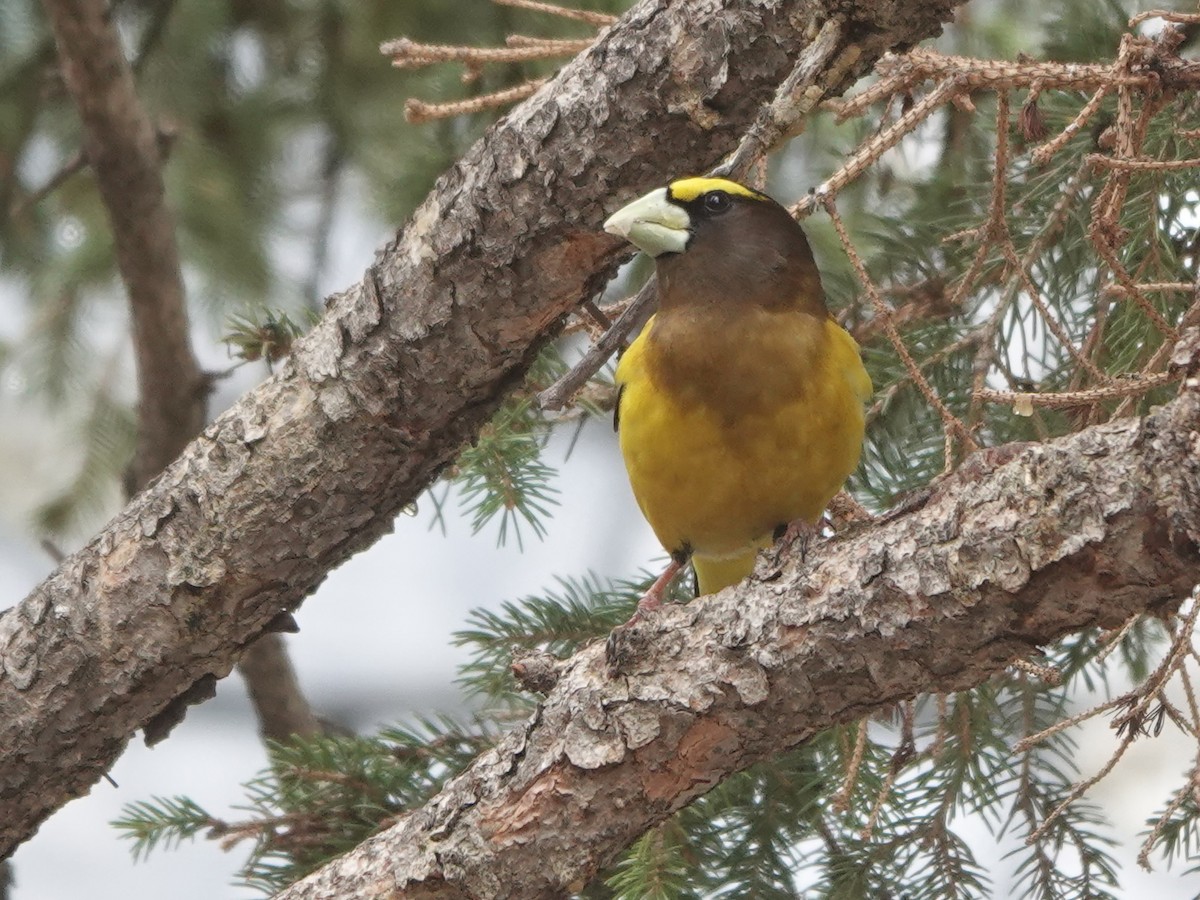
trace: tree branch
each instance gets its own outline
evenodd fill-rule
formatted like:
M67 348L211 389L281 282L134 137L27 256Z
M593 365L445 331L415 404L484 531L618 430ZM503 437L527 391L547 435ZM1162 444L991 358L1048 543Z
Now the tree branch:
M0 621L0 856L7 853L59 805L83 792L109 767L131 735L196 682L226 675L239 652L317 586L329 570L391 529L394 518L473 437L576 304L601 288L624 250L599 228L608 210L679 172L703 171L728 151L792 68L792 60L829 11L813 0L643 0L544 88L498 123L441 181L402 234L384 248L362 281L330 299L326 315L273 377L223 415L92 541ZM958 0L897 2L855 3L826 93L840 93L884 51L933 35Z
M136 92L133 69L126 60L107 0L43 0L52 20L63 76L84 125L86 152L78 155L80 169L90 159L111 222L118 263L129 298L138 376L138 429L129 493L143 488L200 432L206 418L208 391L191 348L181 264L175 239L174 218L166 202L162 167L168 136L156 131ZM246 649L239 664L264 735L277 740L318 730L316 719L298 687L281 636L270 633ZM146 34L140 61L162 31L173 4L161 4ZM168 710L154 731L164 733L183 716L183 710Z
M564 665L557 685L525 726L512 732L420 809L279 895L280 900L331 900L335 898L550 898L579 890L635 838L737 771L801 743L825 728L881 711L918 693L958 691L978 684L1065 634L1092 627L1117 628L1138 612L1168 614L1200 579L1200 385L1192 346L1193 377L1182 395L1148 419L1124 419L1045 444L1013 445L978 454L935 489L924 505L822 548L809 566L790 564L776 579L748 583L665 611L622 632L611 658L619 671L611 674L601 643L581 651Z
M111 5L103 0L42 0L54 32L63 79L83 122L84 153L93 170L111 224L118 266L129 295L139 387L138 434L132 473L134 483L139 489L173 461L204 425L206 392L200 370L190 346L184 290L175 235L174 218L166 204L157 133L137 96L132 73L111 18Z
M324 729L302 692L283 639L279 634L265 634L256 640L238 662L238 670L244 680L259 723L260 734L265 740L284 741L294 736L311 737L321 733Z

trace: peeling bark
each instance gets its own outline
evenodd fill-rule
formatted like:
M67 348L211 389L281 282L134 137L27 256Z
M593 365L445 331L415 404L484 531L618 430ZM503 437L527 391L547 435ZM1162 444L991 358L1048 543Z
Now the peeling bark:
M0 856L6 855L58 806L87 790L114 761L131 735L197 682L226 675L242 649L316 588L328 571L391 529L394 518L473 437L573 306L603 285L624 249L599 229L606 211L676 174L706 170L726 152L791 70L791 61L829 13L829 5L803 0L643 0L555 79L496 125L439 183L404 231L383 249L361 282L329 299L325 316L277 374L224 414L92 541L0 620ZM959 0L874 0L843 9L850 42L836 55L822 88L839 94L883 52L934 35Z
M790 564L772 581L744 584L682 606L671 606L619 634L612 674L600 643L581 651L563 665L557 685L525 726L513 731L422 808L279 895L280 900L375 898L526 900L561 897L581 888L635 838L730 775L756 762L794 747L831 725L849 722L923 692L968 689L1067 633L1091 627L1116 628L1137 612L1171 612L1200 579L1200 380L1192 379L1190 390L1145 420L1123 420L1045 444L1020 445L980 454L938 487L922 507L822 547L810 566Z

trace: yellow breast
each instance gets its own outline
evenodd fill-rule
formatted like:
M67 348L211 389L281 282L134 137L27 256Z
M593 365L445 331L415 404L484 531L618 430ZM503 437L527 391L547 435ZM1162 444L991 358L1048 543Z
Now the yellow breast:
M872 390L853 339L831 319L801 312L761 311L716 319L695 310L652 318L618 365L620 444L636 499L659 540L671 552L692 550L704 594L740 580L752 569L756 550L768 542L775 527L799 519L814 522L859 462L864 427L863 405Z

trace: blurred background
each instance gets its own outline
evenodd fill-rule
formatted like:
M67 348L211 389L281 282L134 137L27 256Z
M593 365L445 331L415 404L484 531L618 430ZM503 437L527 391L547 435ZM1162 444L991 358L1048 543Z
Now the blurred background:
M195 350L205 370L221 374L209 404L213 417L269 373L264 361L240 362L224 338L271 315L306 325L326 294L354 283L442 172L482 133L494 113L408 124L403 116L406 98L443 102L511 87L553 71L554 62L540 61L486 67L465 81L458 65L397 72L378 51L379 42L403 35L425 43L500 46L510 34L580 38L594 31L585 24L479 1L116 0L113 5L137 75L139 92L164 137L168 199L177 219ZM54 45L38 5L27 0L0 3L0 478L0 610L18 601L54 568L54 556L80 547L123 503L122 476L133 447L136 397L126 300L112 261L112 239L92 178L78 163L79 123L54 66ZM451 638L475 608L498 609L502 601L544 594L561 577L635 578L664 557L630 496L610 422L603 416L575 417L549 432L541 460L553 470L538 487L544 531L503 515L480 519L457 485L438 485L397 521L395 533L335 571L297 615L301 630L287 640L302 688L320 718L357 732L470 708L455 678L470 655ZM238 821L247 783L268 763L243 686L236 674L219 685L216 699L193 709L168 740L150 751L136 738L105 782L59 812L14 856L14 900L253 897L261 894L236 882L248 848L200 840L134 864L128 842L109 824L128 802L185 794L218 816ZM936 45L947 51L986 57L1111 58L1118 34L1137 3L972 1ZM950 110L896 150L839 204L844 217L876 250L913 261L874 233L882 196L903 205L934 168L986 183L989 136ZM1139 829L1179 779L1189 745L1169 735L1134 745L1122 769L1091 795L1108 811L1126 897L1191 897L1200 890L1196 875L1145 874L1133 863ZM769 190L789 202L822 181L874 123L820 119L771 160ZM875 507L941 469L938 453L912 453L901 464L877 449L853 486L858 498ZM852 307L857 290L826 222L810 226L834 309ZM962 829L1003 897L1015 864L981 822L967 822ZM1079 766L1085 772L1101 766L1111 748L1104 721L1080 739ZM587 9L620 13L624 0L585 0ZM924 420L915 414L889 427L920 431ZM576 335L559 348L568 360L583 340ZM635 262L612 295L646 268Z

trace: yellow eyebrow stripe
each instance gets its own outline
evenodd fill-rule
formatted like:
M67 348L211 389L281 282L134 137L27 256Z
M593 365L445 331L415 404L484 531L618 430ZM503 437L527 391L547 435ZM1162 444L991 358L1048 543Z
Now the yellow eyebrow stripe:
M684 203L688 203L711 191L721 190L731 195L740 196L755 199L764 199L764 195L741 184L730 180L719 178L694 177L677 180L671 183L668 188L668 198Z

